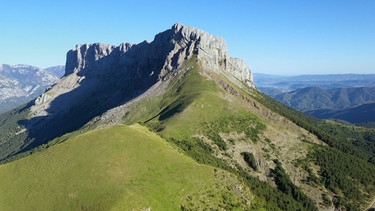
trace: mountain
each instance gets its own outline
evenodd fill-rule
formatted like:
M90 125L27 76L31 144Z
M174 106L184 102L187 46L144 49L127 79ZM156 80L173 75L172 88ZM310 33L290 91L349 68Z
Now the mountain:
M264 74L257 73L254 74L255 82L258 88L265 93L273 97L274 96L283 92L296 91L294 90L310 87L318 87L322 89L351 88L356 87L373 87L375 80L375 74L339 74L317 75L311 75L289 76L283 76ZM274 93L269 93L266 91L270 89ZM280 91L277 94L274 90L276 89Z
M66 72L59 82L28 104L0 115L0 157L4 164L0 165L1 187L7 187L0 190L0 210L34 209L38 210L65 209L107 209L198 210L206 209L241 210L315 210L337 209L358 210L373 207L375 180L374 130L346 126L335 122L319 121L274 101L256 89L251 71L243 61L229 57L224 40L201 30L175 23L170 29L156 35L153 41L136 44L123 43L118 46L98 43L78 45L67 53Z
M184 61L191 60L195 55L203 67L226 76L232 82L241 86L253 86L252 75L247 66L240 59L233 59L229 57L223 40L199 30L188 30L177 24L173 29L157 35L152 43L144 42L136 45L125 43L118 46L97 43L91 44L77 45L75 49L67 52L66 72L64 77L48 91L40 96L29 105L30 112L25 120L21 124L21 128L26 129L27 133L16 133L11 135L13 140L26 135L27 142L22 143L21 150L27 150L67 133L78 129L95 117L102 114L106 111L126 103L139 96L150 94L154 90L161 93L167 84L168 79L193 66L187 67L182 67ZM15 145L20 142L14 141L8 141Z
M369 122L375 122L375 116L371 114L371 104L375 103L375 87L364 87L344 88L328 89L328 90L316 87L308 87L289 92L279 94L274 97L276 100L288 106L319 118L328 119L330 118L344 120L354 124L359 124Z
M364 118L362 117L356 118L354 111L365 112L364 108L368 108L368 106L359 106L375 102L375 87L373 86L375 82L375 74L356 74L322 75L281 76L262 74L255 74L255 82L260 90L264 93L280 102L293 108L314 116L319 118L330 119L328 118L344 120L357 125L365 124L369 126L375 122L375 116L369 115ZM358 122L362 120L365 122ZM357 107L359 109L353 109Z
M275 98L276 100L303 112L308 111L322 109L330 109L335 110L355 107L364 104L375 103L375 87L364 87L346 88L330 89L328 90L316 87L309 87L307 88L298 89L295 91L289 92L277 95Z
M349 108L345 109L319 109L305 112L307 113L322 119L329 119L329 118L342 120L355 124L364 124L375 123L375 103L370 103L366 104L363 104L359 106Z
M2 64L0 67L0 113L10 110L33 99L44 92L46 88L57 82L58 78L52 73L43 69L27 65L16 65L12 66L10 65Z
M65 66L63 65L56 65L58 66L54 66L46 68L44 69L50 72L60 78L65 74Z

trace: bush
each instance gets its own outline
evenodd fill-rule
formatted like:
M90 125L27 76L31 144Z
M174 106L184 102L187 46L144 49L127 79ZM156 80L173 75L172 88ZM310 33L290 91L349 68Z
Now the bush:
M258 170L257 166L256 161L252 153L248 152L242 152L241 154L248 165L250 167L254 170L256 171Z

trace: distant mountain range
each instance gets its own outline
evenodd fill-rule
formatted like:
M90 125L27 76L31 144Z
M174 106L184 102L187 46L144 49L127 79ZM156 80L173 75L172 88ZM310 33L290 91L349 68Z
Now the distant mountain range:
M315 75L289 76L291 77L262 74L254 74L255 83L260 90L269 96L284 104L293 108L322 119L338 119L350 122L350 123L372 125L371 122L375 122L375 115L370 112L372 104L375 103L375 74L350 74L328 75Z
M274 75L266 74L254 73L254 78L256 87L268 95L267 89L276 89L281 92L292 91L303 88L310 87L318 87L324 89L346 88L355 87L370 87L374 86L375 82L375 74L338 74L316 75L285 76Z
M276 100L296 109L305 112L313 110L325 109L338 110L356 107L365 104L371 103L375 103L375 87L362 87L344 88L328 89L324 89L317 87L306 87L308 88L303 88L293 91L279 94L274 97Z
M44 92L46 88L57 82L62 75L65 68L64 66L57 66L44 69L28 65L14 65L0 64L0 113L7 111L27 102L33 99Z

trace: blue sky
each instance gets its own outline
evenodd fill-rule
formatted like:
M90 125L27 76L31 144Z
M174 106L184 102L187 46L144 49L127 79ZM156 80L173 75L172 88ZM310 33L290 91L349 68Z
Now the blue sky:
M176 22L202 29L226 40L230 56L244 59L253 72L294 75L299 74L362 73L375 73L375 0L293 0L260 0L256 1L246 0L192 0L186 1L108 0L104 1L94 0L89 1L77 0L53 1L29 0L0 1L0 63L11 64L28 64L40 67L46 67L65 63L66 52L80 43L90 43L99 42L117 45L124 42L137 43L147 40L152 40L155 34L168 29Z

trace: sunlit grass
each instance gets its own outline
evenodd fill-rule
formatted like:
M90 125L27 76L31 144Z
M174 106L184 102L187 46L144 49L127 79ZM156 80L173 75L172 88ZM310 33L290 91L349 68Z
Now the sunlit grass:
M199 164L192 159L180 153L172 145L144 127L137 124L129 126L119 125L90 132L71 138L64 142L53 146L43 151L13 162L0 166L0 210L106 210L110 209L119 210L138 210L150 207L154 210L174 210L179 209L183 206L192 208L221 206L226 207L236 206L246 208L245 204L239 194L246 196L249 200L253 197L246 188L241 191L234 189L241 183L231 174L222 170L216 170L212 167ZM226 202L222 196L232 199Z

